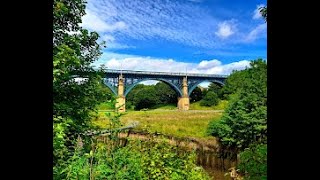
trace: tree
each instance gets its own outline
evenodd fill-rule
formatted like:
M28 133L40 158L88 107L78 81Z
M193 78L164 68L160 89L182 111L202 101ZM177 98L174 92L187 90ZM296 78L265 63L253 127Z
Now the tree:
M176 103L178 97L176 91L172 89L169 85L162 82L158 82L154 87L156 92L156 96L158 96L160 105L161 104L169 104Z
M228 99L232 93L233 94L234 94L242 88L244 83L247 81L245 81L246 71L233 71L230 75L226 80L225 84L221 90L221 94L223 94L223 98L226 99Z
M212 91L216 93L217 94L219 99L223 99L224 97L223 96L223 92L221 91L222 87L219 85L215 83L210 83L208 87L208 91Z
M263 6L265 7L260 7L259 9L262 16L265 20L266 23L267 21L267 6Z
M236 72L232 75L234 79L229 81L231 88L236 92L231 97L228 108L225 111L220 121L213 121L209 123L208 132L212 135L219 138L219 140L223 146L235 149L240 151L248 147L253 143L266 143L267 139L267 63L261 59L250 62L250 68L247 69L240 72ZM242 81L241 86L237 83L233 82L233 80L240 80ZM238 87L238 90L234 90L231 84L233 84ZM234 77L239 76L241 77Z
M54 0L53 7L53 118L54 122L53 127L54 134L53 138L54 144L54 166L62 162L71 155L66 152L68 148L73 148L72 143L75 138L75 134L82 131L90 126L91 113L100 102L104 101L107 97L103 90L101 73L103 69L95 70L91 65L101 54L101 45L96 42L99 36L96 32L91 32L79 26L81 22L81 18L85 13L85 0L79 0L70 1L66 0Z
M126 105L127 107L129 103L129 105L134 105L135 103L134 101L135 97L139 91L140 91L146 87L144 84L138 84L127 94L126 99Z
M200 101L200 105L203 106L213 106L217 105L219 101L218 96L215 92L211 91L208 91L204 98Z
M135 106L135 110L140 110L144 108L151 108L158 103L159 103L159 99L156 95L155 97L156 91L153 86L146 86L148 87L144 88L138 92L134 98Z
M78 122L75 124L82 125L86 124L90 118L90 111L94 110L99 101L104 100L105 96L100 90L102 81L101 76L91 65L101 54L100 46L96 41L99 36L96 32L89 33L88 30L84 29L79 26L81 22L81 18L85 13L85 1L81 0L71 1L59 0L55 0L53 8L53 74L53 115L69 118ZM75 76L79 76L81 81L76 82Z
M195 102L199 101L203 98L203 94L202 90L198 87L196 87L192 92L190 95L190 102Z

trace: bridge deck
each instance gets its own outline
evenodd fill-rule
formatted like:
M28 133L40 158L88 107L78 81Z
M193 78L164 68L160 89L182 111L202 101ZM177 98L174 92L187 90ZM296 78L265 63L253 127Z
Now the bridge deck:
M185 73L167 72L160 72L142 71L125 70L121 70L107 69L106 72L110 74L119 74L121 73L125 75L127 74L134 75L157 75L174 76L179 76L183 77L187 75L187 76L194 77L212 77L225 78L229 77L227 75L211 74L205 74L189 73Z

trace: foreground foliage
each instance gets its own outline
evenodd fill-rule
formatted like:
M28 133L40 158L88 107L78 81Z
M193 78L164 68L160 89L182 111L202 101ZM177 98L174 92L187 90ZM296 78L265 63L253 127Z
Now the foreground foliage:
M263 60L252 61L249 68L239 73L237 72L231 75L227 82L226 86L231 86L229 89L232 89L232 94L227 108L220 121L213 121L209 124L208 131L213 136L220 138L220 142L225 146L242 150L251 144L257 142L262 143L266 143L267 137L267 65ZM230 80L235 80L241 82L234 82Z
M206 107L215 106L219 103L218 95L215 92L211 91L207 92L203 99L200 101L200 105L203 106L208 106Z
M80 148L76 149L72 157L65 163L69 164L62 169L54 169L60 173L59 176L55 176L55 179L120 179L130 179L134 180L141 179L168 179L183 180L187 179L194 180L204 180L209 179L207 175L202 168L195 165L195 153L191 153L180 151L174 146L169 145L165 142L146 141L144 142L131 140L127 146L110 148L110 145L102 143L96 143L92 144L92 149L88 152Z
M75 149L71 158L64 162L60 162L57 166L54 167L54 179L130 179L134 180L139 179L169 179L182 180L186 179L195 180L205 180L209 178L202 168L196 166L195 163L196 157L194 152L187 152L178 148L179 147L171 145L165 140L160 141L154 140L152 135L145 141L133 140L129 140L127 143L125 139L120 139L119 136L120 131L116 129L122 126L120 122L120 118L121 114L115 114L107 113L109 120L108 128L110 133L105 138L106 142L95 138L90 138L91 142L82 140L80 137L75 145ZM88 142L90 146L86 145Z
M239 166L238 166L241 171L242 174L244 174L246 179L259 179L266 180L267 178L267 145L265 144L259 144L254 146L253 146L244 150L244 151L240 153L240 162Z
M242 172L247 172L246 177L253 179L266 179L266 165L267 157L266 153L267 133L267 65L265 61L258 59L250 63L250 67L244 70L233 72L227 80L224 88L223 89L229 99L229 104L227 108L219 121L214 120L209 123L208 129L208 133L218 138L219 141L224 149L233 150L233 157L240 152L240 163L239 167Z

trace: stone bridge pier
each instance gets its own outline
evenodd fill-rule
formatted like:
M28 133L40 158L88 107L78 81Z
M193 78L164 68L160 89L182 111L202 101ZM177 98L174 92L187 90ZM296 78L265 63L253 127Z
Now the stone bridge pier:
M124 83L124 79L122 74L119 75L118 86L118 96L116 100L116 104L115 106L117 111L118 109L118 112L125 112L125 102L124 87L125 89Z
M177 105L179 110L189 110L190 102L188 92L188 90L187 77L183 77L182 92L182 96L178 98L178 103Z

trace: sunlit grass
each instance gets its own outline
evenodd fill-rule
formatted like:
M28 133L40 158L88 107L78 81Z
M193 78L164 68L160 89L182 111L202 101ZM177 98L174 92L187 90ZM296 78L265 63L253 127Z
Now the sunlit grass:
M135 130L140 130L152 132L159 132L163 134L170 135L178 137L184 137L207 138L211 138L206 135L206 131L208 123L212 120L216 120L220 118L223 112L207 111L189 111L167 110L157 110L143 111L133 111L124 113L120 118L121 122L125 125L129 124L134 121L139 121L139 125ZM99 112L99 118L93 121L94 124L102 128L106 128L108 126L109 122L108 118L104 112Z
M196 102L190 104L190 110L223 110L227 107L228 103L228 101L226 100L220 100L218 104L219 105L208 107L204 106L200 106L200 101Z
M101 110L110 110L114 109L114 108L111 103L105 102L103 104L102 102L99 106L98 104L98 109Z
M218 105L209 107L204 106L200 106L200 101L196 102L190 104L190 110L223 110L227 107L228 103L228 101L226 100L220 100ZM160 109L171 110L175 110L177 109L177 105L175 104L170 104L166 105L159 105L152 108L153 109ZM114 107L109 103L101 103L98 107L98 109L102 111L105 110L112 110ZM133 110L133 105L130 109L127 107L128 112Z

